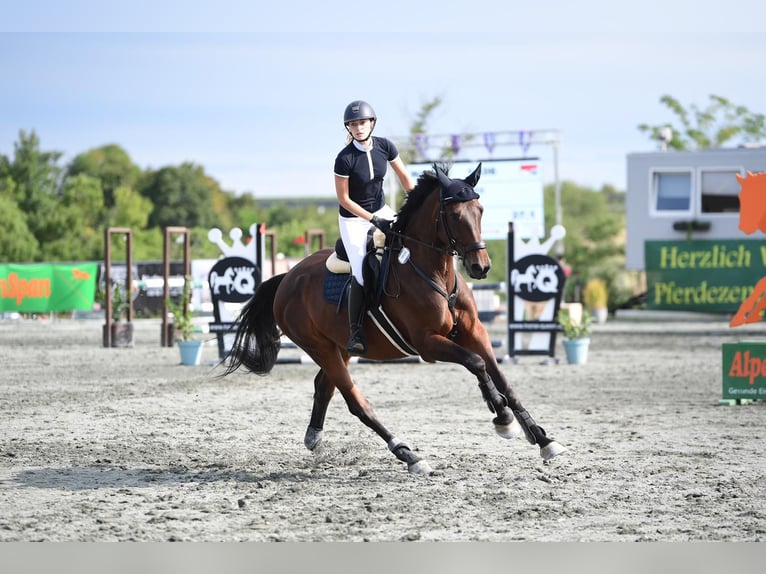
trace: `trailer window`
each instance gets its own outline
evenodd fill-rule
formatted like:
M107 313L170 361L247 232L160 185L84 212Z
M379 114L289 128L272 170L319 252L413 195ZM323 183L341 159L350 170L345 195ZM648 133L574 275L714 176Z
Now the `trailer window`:
M701 213L739 213L739 197L740 186L735 176L741 173L740 170L702 170L701 175Z
M691 208L691 203L692 181L690 172L655 172L653 179L653 188L655 200L655 209L658 211L689 211Z

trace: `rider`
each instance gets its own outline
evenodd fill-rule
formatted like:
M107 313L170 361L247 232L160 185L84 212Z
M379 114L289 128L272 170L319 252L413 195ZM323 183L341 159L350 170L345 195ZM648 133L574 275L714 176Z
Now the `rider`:
M385 138L371 136L377 120L374 110L366 101L355 100L346 107L343 120L346 131L348 143L337 155L334 166L335 188L339 203L339 227L341 236L352 270L352 278L348 305L349 313L350 337L347 348L351 355L362 355L366 353L366 344L363 327L366 311L366 305L363 289L362 262L366 252L367 235L371 224L385 232L389 229L395 213L385 202L383 182L389 162L405 191L409 192L414 186L393 142Z

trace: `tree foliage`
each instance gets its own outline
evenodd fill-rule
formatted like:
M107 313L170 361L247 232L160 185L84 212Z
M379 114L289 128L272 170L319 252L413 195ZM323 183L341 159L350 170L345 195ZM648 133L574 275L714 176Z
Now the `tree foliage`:
M668 148L680 151L700 149L717 148L736 141L746 144L759 141L766 138L766 118L764 114L752 112L744 106L736 105L723 97L710 94L708 106L701 108L693 103L686 108L676 99L669 95L663 95L660 99L661 103L666 106L675 117L675 122L652 125L644 123L638 125L639 130L650 135L651 139L663 142Z
M3 225L0 225L0 260L7 262L33 261L38 258L39 246L37 241L27 224L26 216L12 197L0 193L0 211L3 215Z
M92 149L78 155L73 159L68 168L69 177L82 174L90 176L99 180L102 187L105 205L111 207L114 203L114 195L117 188L121 187L134 188L140 174L140 168L134 164L126 151L116 144L111 144Z
M215 216L211 209L214 187L210 179L205 176L203 167L188 162L178 166L170 166L162 168L148 176L139 193L151 201L154 207L149 217L149 226L162 228L170 226L203 227L217 225Z

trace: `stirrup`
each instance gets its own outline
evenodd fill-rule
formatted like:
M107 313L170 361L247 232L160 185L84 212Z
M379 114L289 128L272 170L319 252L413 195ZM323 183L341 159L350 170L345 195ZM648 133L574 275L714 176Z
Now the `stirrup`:
M360 356L364 355L367 351L366 344L358 338L351 337L347 346L347 351L350 355L355 356Z

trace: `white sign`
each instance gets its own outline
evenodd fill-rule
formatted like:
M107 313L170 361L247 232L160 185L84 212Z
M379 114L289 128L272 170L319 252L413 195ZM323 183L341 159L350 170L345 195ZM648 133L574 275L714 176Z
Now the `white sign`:
M544 236L544 198L540 158L519 158L521 159L483 160L480 180L475 189L480 196L480 203L485 207L482 222L482 236L484 240L507 239L508 223L512 221L514 225L514 234L524 239ZM465 178L475 169L479 161L460 161L453 162L449 171L450 178ZM433 170L433 162L429 163L415 163L408 165L408 170L415 182L424 170Z

